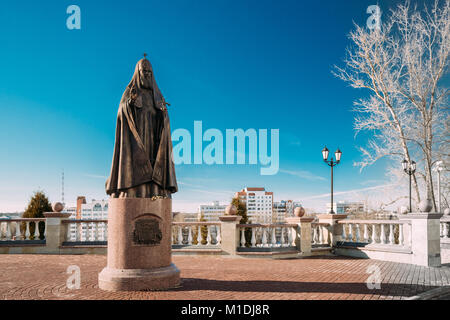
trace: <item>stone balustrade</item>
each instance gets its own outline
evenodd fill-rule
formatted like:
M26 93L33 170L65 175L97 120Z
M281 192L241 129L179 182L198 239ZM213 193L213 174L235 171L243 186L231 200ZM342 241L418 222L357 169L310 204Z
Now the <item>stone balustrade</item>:
M176 254L212 254L269 257L292 257L328 254L333 250L334 254L368 258L430 266L439 266L441 262L441 250L450 250L450 218L437 213L410 213L399 216L399 220L363 220L347 219L347 215L326 214L315 217L292 217L286 218L287 223L265 224L239 224L240 216L221 216L219 222L172 222L172 251ZM45 218L35 219L0 219L0 253L81 254L90 253L105 254L107 248L108 220L79 220L69 219L69 214L61 213L44 213ZM40 223L36 232L35 223Z
M68 219L61 222L66 225L67 233L66 232L65 242L107 242L107 237L108 227L107 220L89 219Z
M202 247L214 245L216 246L220 246L222 240L221 237L221 230L219 222L197 222L172 222L172 245L177 247L184 246L193 246Z
M450 242L450 217L448 216L446 216L440 219L440 233L441 241Z
M249 247L252 248L274 248L296 246L295 242L297 229L297 224L238 224L237 227L239 231L239 242L241 248ZM252 236L246 236L246 231L247 231Z
M34 240L44 240L46 237L46 229L47 229L45 224L46 220L45 218L22 218L18 219L0 219L0 241L11 241ZM38 228L36 228L36 224L40 224ZM43 234L41 233L43 228L44 230Z
M338 223L343 225L341 237L342 242L369 244L374 245L410 246L411 240L409 236L405 240L405 229L408 228L407 234L410 235L409 228L410 230L410 222L397 220L340 220Z
M321 245L319 246L327 245L331 245L330 232L330 226L332 226L328 223L314 222L311 225L311 241L313 245Z

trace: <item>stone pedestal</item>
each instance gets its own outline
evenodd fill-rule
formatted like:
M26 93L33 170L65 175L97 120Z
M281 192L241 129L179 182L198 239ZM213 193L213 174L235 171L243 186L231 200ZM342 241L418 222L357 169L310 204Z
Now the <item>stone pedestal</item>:
M295 240L297 249L304 255L310 255L312 247L311 244L311 224L315 218L312 217L302 217L289 217L285 219L288 224L297 224L300 231L300 237L298 237L299 232L297 232L297 236Z
M242 217L235 215L227 215L223 216L220 216L219 219L221 223L221 240L222 238L221 247L222 251L229 255L236 255L237 248L239 245L239 231L237 227L236 227L239 223Z
M330 225L330 229L329 234L323 236L329 236L331 241L331 245L334 247L339 240L344 241L345 241L345 239L341 239L342 233L343 225L338 223L339 220L342 220L347 218L347 214L321 214L317 216L319 218L319 222L322 223L329 223Z
M146 198L112 198L109 200L107 265L99 275L99 285L100 289L111 291L126 291L159 290L168 289L178 286L180 281L180 272L171 261L171 245L172 215L171 199L161 199L153 200Z
M45 229L46 237L46 249L47 253L54 254L60 254L60 247L65 240L67 232L68 225L61 222L70 217L71 213L53 212L47 212L43 214L46 219L46 231Z
M410 220L411 224L411 238L412 264L431 267L437 267L441 265L440 244L440 219L443 215L439 213L428 213L423 212L419 213L409 213L405 215L400 215L399 220Z

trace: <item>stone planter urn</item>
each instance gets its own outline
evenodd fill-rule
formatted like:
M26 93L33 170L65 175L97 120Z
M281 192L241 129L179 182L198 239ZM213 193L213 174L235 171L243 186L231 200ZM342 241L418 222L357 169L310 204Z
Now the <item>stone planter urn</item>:
M296 207L294 210L294 215L297 217L303 217L305 213L305 209L302 207Z
M448 215L446 216L450 215L450 208L446 208L444 211L444 215Z
M57 202L53 204L52 207L53 212L60 212L64 209L64 205L62 203L58 202Z
M430 212L432 208L432 201L429 199L424 199L426 200L422 200L419 204L419 208L420 212Z
M400 213L403 214L407 214L409 210L408 211L408 207L404 206L403 205L400 209Z
M225 215L236 215L237 213L237 208L233 205L231 204L227 206L225 210Z

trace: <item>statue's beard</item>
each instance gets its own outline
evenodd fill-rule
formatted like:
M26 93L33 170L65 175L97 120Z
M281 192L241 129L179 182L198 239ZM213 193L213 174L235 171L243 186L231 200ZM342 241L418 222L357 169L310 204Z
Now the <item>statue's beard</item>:
M152 85L151 87L151 79L147 78L142 78L141 77L140 82L141 87L147 89L151 89Z

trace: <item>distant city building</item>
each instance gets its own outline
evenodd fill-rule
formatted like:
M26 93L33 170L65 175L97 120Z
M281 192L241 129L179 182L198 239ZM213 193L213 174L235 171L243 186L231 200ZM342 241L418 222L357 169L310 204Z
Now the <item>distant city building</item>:
M281 223L285 222L285 218L288 217L293 217L294 215L294 209L298 207L302 207L301 203L297 201L289 200L281 200L281 201L273 203L273 222L280 223Z
M173 222L194 222L198 221L198 213L189 213L177 212L173 212Z
M337 214L349 214L362 213L366 212L366 207L364 202L353 202L343 201L333 202L333 211ZM327 203L326 207L327 209L327 213L331 213L331 203Z
M273 192L269 192L265 191L265 188L253 187L248 187L238 192L235 193L235 197L239 198L240 201L246 205L248 219L253 223L272 223L273 203Z
M12 213L0 213L0 219L15 219L20 218L22 217L22 213L16 212ZM1 224L0 222L0 236L1 234L1 233L6 234L6 224Z
M198 214L199 220L202 216L206 221L219 221L219 216L223 216L225 214L225 210L227 205L221 205L220 206L219 201L215 201L210 204L199 205L198 210Z
M77 207L67 207L63 212L71 213L70 219L93 220L108 220L108 200L97 200L93 199L91 203L86 203L86 198L82 196L77 198ZM76 238L77 232L80 239L83 240L87 238L87 232L91 232L93 228L93 223L82 223L80 227L76 228L78 224L71 224L69 232L69 239L73 242ZM105 231L106 225L98 224L97 227L100 234Z
M14 219L21 218L23 213L21 212L15 212L11 213L0 213L0 218L5 219Z

